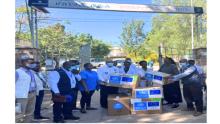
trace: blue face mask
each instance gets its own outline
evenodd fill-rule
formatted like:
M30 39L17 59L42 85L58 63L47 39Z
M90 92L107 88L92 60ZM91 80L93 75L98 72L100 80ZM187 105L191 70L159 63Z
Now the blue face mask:
M181 63L179 64L180 68L184 68L189 64L185 63Z
M80 65L74 65L76 66L71 66L69 70L71 71L74 70L80 70Z
M108 63L106 64L108 67L112 67L113 65L113 63Z

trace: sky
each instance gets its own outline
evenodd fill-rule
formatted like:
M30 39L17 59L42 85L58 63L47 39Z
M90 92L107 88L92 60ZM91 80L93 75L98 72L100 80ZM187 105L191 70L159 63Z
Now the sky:
M49 24L50 25L57 23L61 23L65 25L67 31L73 33L73 34L82 33L87 33L91 34L94 38L102 40L109 44L113 46L118 46L120 45L120 41L119 37L122 32L123 23L128 22L135 19L140 20L144 20L145 24L144 29L145 32L149 32L151 29L151 21L154 14L147 13L121 12L102 11L86 10L65 9L51 8L47 8L47 9L50 13L47 15L51 18L50 20L42 21L39 22L40 27L44 26ZM138 4L151 4L151 0L81 0L83 1L100 2L117 3ZM25 0L16 0L16 7L23 5L25 5ZM68 21L70 23L65 23Z

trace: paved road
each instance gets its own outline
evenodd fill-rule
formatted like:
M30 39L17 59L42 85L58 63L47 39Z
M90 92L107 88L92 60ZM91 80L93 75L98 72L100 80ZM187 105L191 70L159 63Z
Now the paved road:
M138 115L134 115L114 116L108 116L107 114L107 110L105 109L100 108L99 104L99 92L96 92L93 97L92 100L92 106L95 107L99 108L98 110L93 110L89 111L88 110L86 114L81 114L79 111L73 112L75 116L79 116L81 118L79 121L75 121L69 120L66 122L71 123L141 123L145 122L158 123L168 123L172 122L191 123L206 123L206 113L198 117L194 117L191 112L185 112L180 110L185 107L185 103L182 103L179 108L173 109L172 110L170 106L163 106L163 112L162 114L158 114ZM44 101L42 109L42 115L47 116L48 116L52 119L52 103L50 100L51 95L47 94ZM77 105L79 107L80 92L79 95ZM50 121L43 121L46 123L52 123L52 120L48 120ZM28 122L35 122L30 119Z

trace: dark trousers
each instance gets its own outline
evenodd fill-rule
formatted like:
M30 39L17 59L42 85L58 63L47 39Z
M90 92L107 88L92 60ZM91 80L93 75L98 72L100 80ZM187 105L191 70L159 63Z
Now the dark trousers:
M66 118L74 116L72 114L72 103L66 103L58 102L54 102L53 107L53 117L55 121L58 120L62 120L64 116ZM52 96L53 98L54 94L52 91Z
M41 107L43 100L44 94L44 90L40 90L42 91L39 91L39 95L36 96L35 108L34 113L34 117L40 117L41 115Z
M85 92L86 91L81 91L81 95L82 95L80 102L81 108L85 108L85 104L87 108L88 107L91 107L91 101L92 95L93 95L95 91L93 90L94 91L89 91L89 93Z
M203 95L202 88L201 84L197 83L193 83L191 84L184 84L183 87L183 92L184 98L187 104L187 108L191 108L189 109L193 108L193 103L191 102L195 102L196 109L198 112L202 112L203 110Z
M108 95L113 94L118 94L118 88L116 87L112 87L101 85L100 86L100 103L101 107L106 108L108 107L108 100L107 102Z
M163 88L164 98L167 102L172 104L173 103L178 103L182 102L182 98L180 86L179 81L176 81L176 82L165 85L163 85Z
M75 108L76 108L77 99L78 93L78 88L73 88L73 100L72 107Z

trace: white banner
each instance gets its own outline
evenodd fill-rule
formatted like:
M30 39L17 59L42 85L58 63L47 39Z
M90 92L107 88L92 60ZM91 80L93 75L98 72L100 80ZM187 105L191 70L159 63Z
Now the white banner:
M90 2L82 2L74 0L49 0L48 5L48 7L55 8L62 8L77 9L96 10L109 11L113 11L132 12L137 12L156 13L175 13L190 14L194 14L194 7L190 7L172 6L163 6L149 5L131 4L124 4L108 3Z

